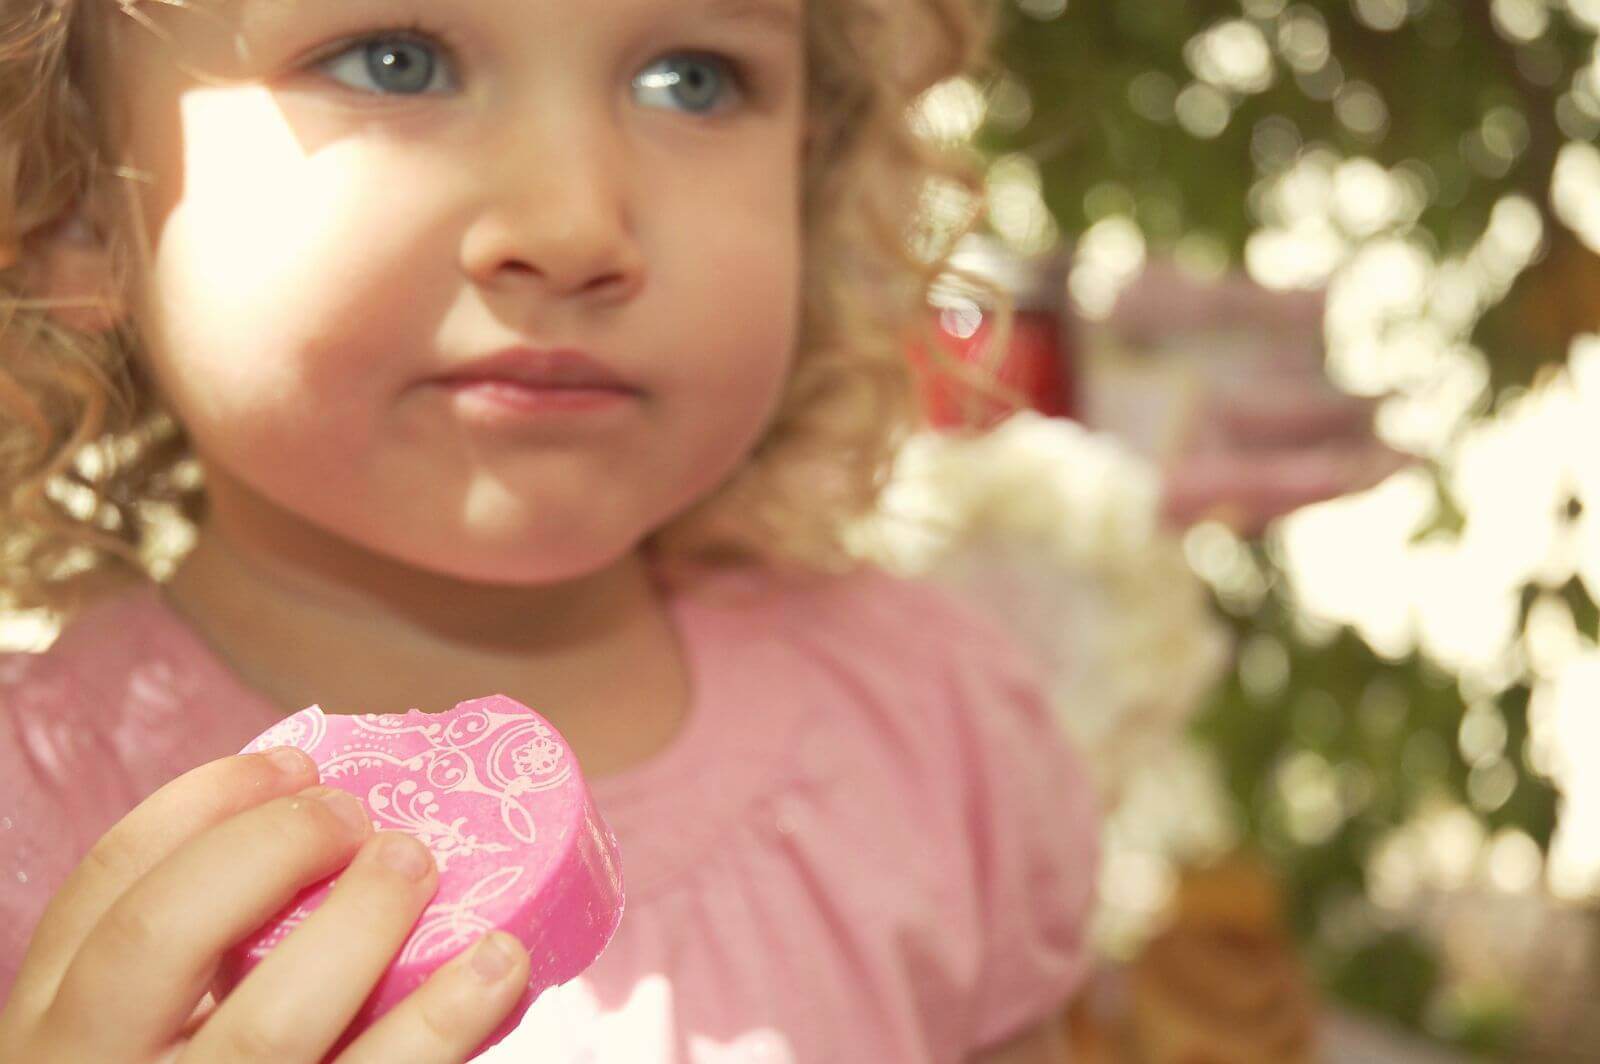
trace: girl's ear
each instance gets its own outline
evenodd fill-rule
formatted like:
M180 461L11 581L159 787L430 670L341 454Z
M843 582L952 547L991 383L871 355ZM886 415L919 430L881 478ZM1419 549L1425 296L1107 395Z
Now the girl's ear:
M58 305L48 306L48 313L64 326L86 333L102 333L113 329L121 321L126 307L117 286L110 248L99 225L80 209L50 227L29 237L27 244L26 285L31 298Z

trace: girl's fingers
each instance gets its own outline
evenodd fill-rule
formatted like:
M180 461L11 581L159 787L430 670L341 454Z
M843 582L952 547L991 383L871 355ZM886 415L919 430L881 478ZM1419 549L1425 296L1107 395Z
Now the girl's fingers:
M92 1017L92 1029L77 1032L86 1060L150 1055L183 1029L214 978L222 953L280 912L302 888L343 868L372 829L368 816L354 797L324 787L299 795L280 798L227 819L185 843L118 897L88 935L66 972L51 1008L60 1029ZM347 822L338 810L342 808L354 815Z
M335 884L328 898L259 963L195 1034L182 1060L198 1062L272 1061L287 1064L313 1064L322 1059L351 1022L406 939L437 887L437 866L424 845L404 832L384 832L370 839ZM403 1053L393 1059L413 1060L413 1054Z
M294 793L318 781L316 764L300 751L292 751L287 771L260 754L227 757L200 766L172 780L143 801L103 835L55 893L37 925L13 989L11 1003L30 1015L41 1015L55 997L62 978L90 932L128 888L191 839L240 812L277 797Z
M435 972L425 983L370 1027L337 1058L336 1064L390 1064L401 1059L411 1064L459 1064L498 1026L526 988L530 962L525 949L512 935L494 931ZM503 944L509 956L505 967L496 974L484 974L477 966L478 958Z

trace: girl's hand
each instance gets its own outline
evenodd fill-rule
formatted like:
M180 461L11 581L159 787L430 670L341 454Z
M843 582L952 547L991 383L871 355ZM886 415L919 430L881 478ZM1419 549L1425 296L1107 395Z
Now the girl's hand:
M315 787L318 769L305 754L290 749L283 769L263 754L227 757L196 768L156 791L103 836L53 897L35 932L0 1020L0 1061L40 1064L221 1064L228 1061L315 1064L322 1061L367 997L437 888L437 868L426 847L402 832L375 833L358 801L336 790ZM512 961L499 978L481 979L470 964L480 945L452 960L339 1054L337 1064L463 1062L517 1002L529 971L526 953L511 935L495 934L510 945ZM219 1005L209 994L223 952L274 917L300 890L348 865L325 902L268 955ZM422 874L414 879L384 861L392 853L417 857Z

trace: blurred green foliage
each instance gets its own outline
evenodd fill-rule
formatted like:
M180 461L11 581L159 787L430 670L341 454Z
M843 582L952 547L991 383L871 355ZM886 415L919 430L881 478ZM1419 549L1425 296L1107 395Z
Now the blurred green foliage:
M1006 0L1001 52L1004 66L1026 92L1027 106L1007 108L983 129L978 144L992 155L1021 151L1040 165L1045 203L1065 233L1077 233L1109 214L1131 215L1156 249L1200 233L1237 256L1260 221L1250 211L1250 193L1257 182L1291 164L1306 147L1327 146L1343 157L1366 156L1389 168L1405 167L1428 191L1415 234L1441 254L1459 253L1480 236L1493 205L1508 193L1521 193L1543 210L1551 245L1509 299L1486 315L1480 330L1494 349L1493 386L1529 382L1540 365L1563 360L1572 334L1600 323L1600 276L1595 261L1551 215L1548 194L1558 151L1566 141L1600 134L1600 118L1577 105L1567 86L1590 59L1595 36L1539 0L1525 6L1548 12L1544 31L1531 41L1511 40L1497 28L1489 0L1272 0L1157 2L1146 0ZM1270 81L1257 91L1220 89L1198 76L1194 48L1204 32L1237 20L1253 26L1272 53ZM1204 103L1226 102L1226 126L1199 135L1182 120L1180 98L1190 90ZM1529 328L1529 298L1538 306L1538 327Z
M1600 330L1600 265L1551 209L1551 176L1562 145L1600 134L1600 115L1574 85L1594 58L1595 34L1555 2L1468 0L1187 0L1006 0L999 80L985 87L992 106L977 143L990 158L1020 152L1038 164L1045 204L1068 240L1110 215L1132 218L1156 253L1199 238L1239 268L1249 236L1264 224L1251 199L1261 184L1319 146L1406 172L1426 191L1426 205L1406 234L1440 256L1459 254L1481 237L1494 204L1514 193L1536 205L1544 223L1544 247L1503 301L1484 312L1472 338L1488 355L1490 402L1564 359L1574 334ZM1505 736L1499 750L1462 752L1468 705L1457 681L1418 654L1387 660L1349 630L1311 640L1297 623L1267 550L1254 548L1270 589L1260 602L1227 614L1242 644L1287 660L1279 681L1264 685L1249 675L1249 652L1198 718L1197 733L1218 754L1245 835L1274 860L1289 884L1293 925L1325 987L1346 1002L1424 1030L1444 981L1440 960L1425 935L1364 919L1368 869L1381 837L1440 799L1471 810L1487 834L1515 827L1547 850L1559 808L1553 786L1529 766L1529 684L1515 683L1472 711L1493 714ZM1504 1048L1517 1027L1519 1002L1500 996L1432 1035L1480 1049ZM1327 775L1339 796L1339 815L1310 831L1286 811L1282 782L1286 770ZM1247 59L1253 40L1265 45L1265 75L1230 84L1208 79L1200 38L1226 25ZM1559 595L1586 636L1600 635L1600 610L1575 578L1559 587L1525 589L1522 620L1541 595ZM1462 521L1441 480L1438 515L1427 535L1458 534Z

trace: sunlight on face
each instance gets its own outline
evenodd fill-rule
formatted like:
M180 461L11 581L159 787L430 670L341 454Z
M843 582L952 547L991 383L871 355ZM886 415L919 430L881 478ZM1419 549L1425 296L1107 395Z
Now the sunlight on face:
M328 233L351 203L342 204L331 195L329 167L314 162L269 88L260 85L227 89L197 88L185 93L178 102L183 141L181 210L170 211L163 233L162 263L172 270L182 268L181 256L205 241L204 232L226 232L229 238L211 245L204 263L210 278L190 278L190 284L202 285L211 311L249 315L265 293L291 289L308 264L316 261L317 235Z
M148 177L128 187L147 242L134 301L151 371L201 453L220 520L234 497L260 498L325 531L418 566L492 582L534 582L578 574L613 560L724 481L745 458L774 413L792 358L799 313L804 51L797 0L629 0L597 6L582 0L471 0L446 7L355 0L331 4L224 5L207 11L158 10L154 29L119 19L112 51L124 162ZM627 400L591 410L489 417L435 382L438 375L510 347L581 349L635 388Z

